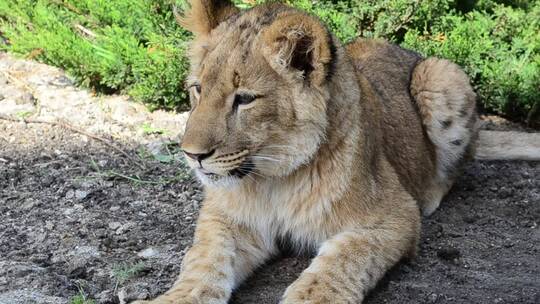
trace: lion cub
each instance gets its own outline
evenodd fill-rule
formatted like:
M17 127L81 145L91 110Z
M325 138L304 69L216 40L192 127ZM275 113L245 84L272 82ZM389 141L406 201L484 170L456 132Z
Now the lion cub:
M206 197L200 215L193 245L183 260L182 272L172 288L154 300L137 303L226 303L234 289L259 266L278 253L279 240L286 238L297 248L317 252L311 264L285 292L281 303L360 303L385 272L402 258L415 256L420 227L420 213L429 214L437 208L441 199L449 189L463 161L470 152L475 135L475 95L464 72L454 64L443 59L426 58L383 41L359 40L344 46L317 18L282 4L272 3L241 11L227 0L191 0L189 10L179 22L196 36L190 48L191 73L187 80L193 108L181 143L188 162L205 187Z

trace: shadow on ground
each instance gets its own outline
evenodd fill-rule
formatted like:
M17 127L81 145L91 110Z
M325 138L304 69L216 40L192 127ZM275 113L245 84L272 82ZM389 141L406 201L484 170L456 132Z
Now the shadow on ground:
M147 168L142 170L108 147L79 135L57 128L0 122L0 304L34 303L65 303L81 292L101 303L118 303L123 300L152 297L166 290L175 279L185 250L190 244L202 194L196 182L184 176L180 164L175 161L162 163L155 159L146 159ZM419 255L416 260L396 266L370 295L366 303L540 303L540 231L538 225L540 214L540 162L478 162L471 163L434 216L424 220ZM234 293L231 303L277 303L284 290L308 264L308 258L287 257L278 259L261 269ZM133 155L141 151L135 144L127 144L123 147Z

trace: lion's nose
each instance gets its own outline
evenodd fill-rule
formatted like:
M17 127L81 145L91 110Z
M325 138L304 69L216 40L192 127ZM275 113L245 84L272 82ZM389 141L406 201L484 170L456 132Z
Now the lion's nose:
M199 162L209 157L215 153L215 149L205 153L194 153L184 150L182 151L186 154L185 155Z

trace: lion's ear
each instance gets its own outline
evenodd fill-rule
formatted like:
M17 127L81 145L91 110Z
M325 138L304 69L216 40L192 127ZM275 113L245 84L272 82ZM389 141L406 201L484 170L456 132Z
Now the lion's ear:
M336 49L331 35L321 22L315 18L302 13L294 13L294 14L283 16L272 23L263 33L263 37L265 46L263 51L270 65L279 73L284 73L305 79L318 85L322 84L327 76L332 73L332 69Z
M197 36L202 36L207 35L210 31L216 27L222 22L239 11L229 0L188 0L189 8L185 11L183 17L175 11L175 16L178 22L181 26L195 34Z

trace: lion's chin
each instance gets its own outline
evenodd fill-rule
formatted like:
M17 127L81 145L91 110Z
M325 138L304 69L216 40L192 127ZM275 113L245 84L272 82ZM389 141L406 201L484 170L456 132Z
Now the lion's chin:
M195 170L196 175L199 180L203 185L207 187L224 188L229 188L237 186L242 182L242 178L234 175L229 175L225 176L212 173L204 173L199 170Z

